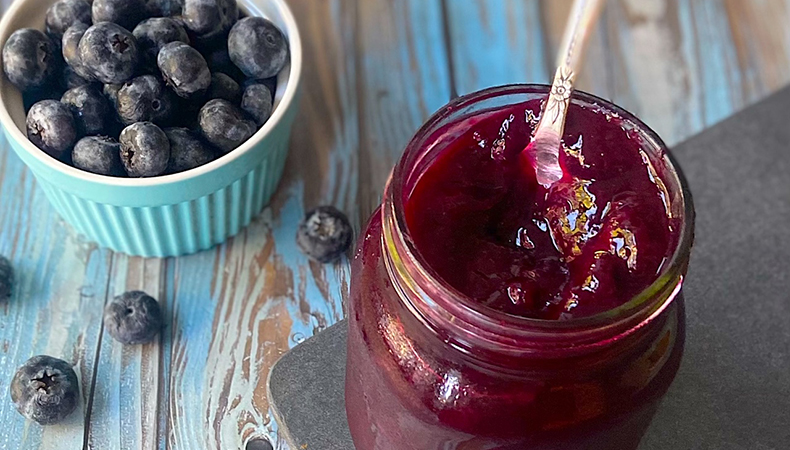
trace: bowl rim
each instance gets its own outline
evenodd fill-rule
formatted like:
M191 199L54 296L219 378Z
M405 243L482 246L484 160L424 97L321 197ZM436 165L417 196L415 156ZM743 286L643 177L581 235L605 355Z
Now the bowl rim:
M11 117L1 96L0 99L0 124L9 138L16 140L29 155L50 169L84 182L108 187L135 188L166 186L200 177L230 164L252 151L283 121L292 104L298 101L297 94L303 68L303 53L301 37L297 23L292 11L285 0L235 0L257 10L256 1L269 1L279 10L285 24L284 31L288 39L290 54L289 62L290 70L282 98L275 106L274 112L267 122L251 137L237 148L202 166L178 173L145 178L134 178L118 177L96 174L78 169L50 156L35 146L19 128ZM0 21L0 35L10 35L14 32L9 30L11 21L25 4L25 0L16 0L11 3ZM4 74L0 74L3 84L9 83ZM4 40L0 46L6 45Z

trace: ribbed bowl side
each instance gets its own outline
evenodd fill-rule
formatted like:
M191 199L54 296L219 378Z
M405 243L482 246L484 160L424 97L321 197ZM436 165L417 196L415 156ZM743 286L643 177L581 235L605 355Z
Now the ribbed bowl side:
M151 257L161 257L185 255L210 248L237 234L250 223L269 201L281 179L288 151L287 133L283 133L281 138L273 142L268 155L255 167L243 177L223 188L208 195L177 204L152 207L123 207L93 202L65 191L50 183L43 177L35 177L55 209L79 233L107 248L127 254Z

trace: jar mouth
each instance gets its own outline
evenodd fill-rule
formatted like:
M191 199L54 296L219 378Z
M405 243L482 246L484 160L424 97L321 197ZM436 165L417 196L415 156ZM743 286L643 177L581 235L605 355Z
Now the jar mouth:
M386 188L382 210L383 228L383 244L387 253L397 255L389 270L401 273L401 278L412 280L411 287L426 304L429 314L435 314L452 321L459 320L495 334L502 330L514 337L513 332L522 331L532 337L543 331L555 333L559 330L578 332L590 330L631 328L654 316L669 304L679 291L686 271L694 236L694 206L686 179L676 160L658 135L630 112L594 95L578 90L573 91L571 101L593 105L617 114L625 121L631 123L644 141L644 146L651 146L660 151L666 168L662 177L675 177L674 184L680 187L671 202L672 210L681 214L681 228L675 248L654 281L639 294L619 307L590 316L560 320L538 319L512 315L483 304L467 296L451 286L433 271L416 246L411 236L405 214L404 185L415 165L420 162L417 158L429 139L449 117L457 115L459 121L475 105L482 101L510 95L548 95L551 86L543 84L514 84L490 88L463 96L453 100L434 114L417 133L394 168ZM516 104L504 101L503 105Z

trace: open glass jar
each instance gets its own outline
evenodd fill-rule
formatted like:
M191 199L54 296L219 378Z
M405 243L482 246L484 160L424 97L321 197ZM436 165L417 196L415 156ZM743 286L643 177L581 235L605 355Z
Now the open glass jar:
M517 317L486 307L451 287L431 271L409 233L404 206L420 177L454 137L446 131L470 116L546 97L548 86L518 85L494 88L457 99L438 112L415 136L391 174L382 205L373 215L361 237L352 265L346 388L346 408L352 435L357 450L408 450L635 449L679 367L684 341L684 311L681 287L686 274L693 238L694 210L686 182L659 137L631 114L593 95L576 92L571 103L600 107L618 115L640 141L641 149L661 175L671 214L680 225L676 247L652 284L622 306L589 317L555 321Z

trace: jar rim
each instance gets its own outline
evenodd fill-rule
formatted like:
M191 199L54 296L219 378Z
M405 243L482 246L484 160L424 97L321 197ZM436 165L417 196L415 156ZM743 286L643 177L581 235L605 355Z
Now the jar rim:
M533 338L538 334L553 333L563 329L574 334L604 330L628 330L655 316L668 305L679 291L687 267L694 236L694 206L686 178L676 160L658 134L628 111L600 97L575 89L570 101L580 101L601 106L635 125L635 129L646 142L660 151L667 165L667 174L676 178L679 194L673 202L683 201L680 235L671 256L654 281L639 294L619 307L590 316L560 320L537 319L512 315L480 303L460 292L432 272L411 238L405 214L403 188L411 167L406 167L409 157L423 150L424 138L432 136L442 122L465 108L489 99L510 95L548 94L551 86L543 84L512 84L485 89L456 98L440 109L422 126L409 143L399 161L395 166L386 187L382 211L383 229L383 244L387 253L396 252L398 261L388 270L402 272L418 284L430 283L431 294L418 293L433 313L452 321L460 320L473 326L477 332L482 330L496 336L506 330L510 336L514 330L523 332L515 335ZM420 291L424 286L410 286ZM664 292L666 297L657 295Z

